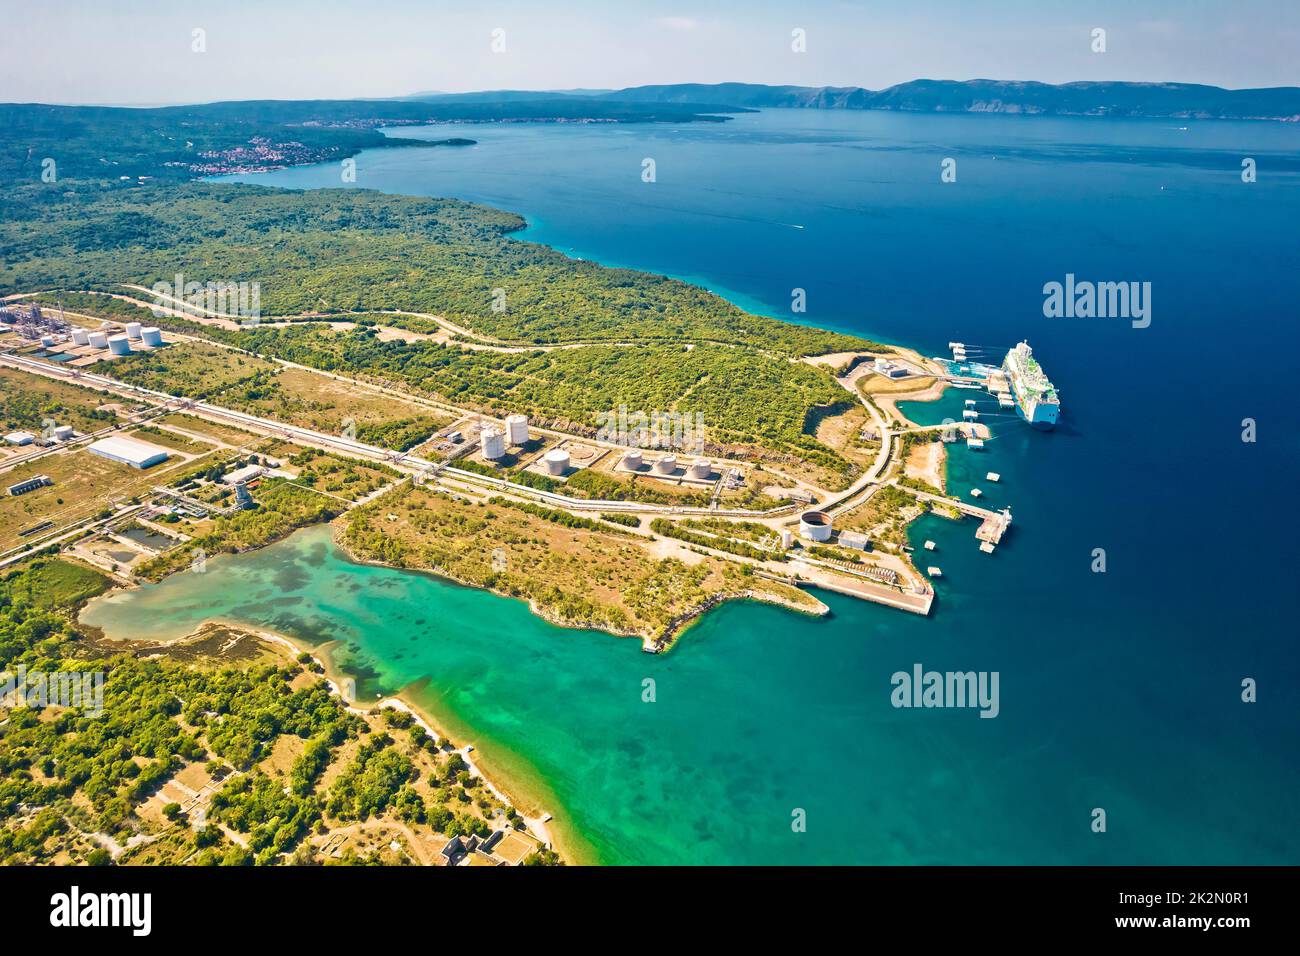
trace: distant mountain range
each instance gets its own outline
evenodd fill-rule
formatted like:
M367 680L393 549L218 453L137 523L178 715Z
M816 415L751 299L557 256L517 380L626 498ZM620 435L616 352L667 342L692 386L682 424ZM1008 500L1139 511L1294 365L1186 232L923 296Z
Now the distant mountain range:
M978 79L965 81L919 79L874 92L860 87L775 86L743 83L650 85L611 91L502 91L462 94L420 95L410 98L433 102L454 100L511 103L565 99L605 100L626 104L690 106L703 113L708 106L741 109L779 108L870 109L922 112L955 112L1202 119L1250 119L1300 122L1300 87L1286 87L1231 90L1213 86L1181 83L1077 82L1055 85L1037 82Z

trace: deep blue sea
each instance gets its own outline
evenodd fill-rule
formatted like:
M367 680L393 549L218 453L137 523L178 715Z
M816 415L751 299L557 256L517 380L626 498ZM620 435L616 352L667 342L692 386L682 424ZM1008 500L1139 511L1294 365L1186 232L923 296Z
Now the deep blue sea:
M926 517L913 528L913 541L938 540L938 603L928 620L834 597L832 619L811 622L768 608L738 605L707 616L673 652L693 694L716 694L717 723L657 738L653 762L691 766L692 786L666 790L661 769L645 813L708 815L691 794L708 793L715 816L748 783L762 778L776 795L761 808L779 817L794 800L810 808L809 833L798 858L809 862L1300 863L1300 664L1296 485L1300 448L1294 377L1300 346L1300 125L766 110L715 126L510 125L401 129L396 136L471 136L475 148L369 151L358 157L357 187L472 200L519 212L531 223L522 237L579 256L698 281L749 309L909 345L935 356L953 339L1000 351L1026 338L1062 395L1061 425L1049 434L1001 419L984 453L956 450L948 473L956 494L980 484L989 503L1012 506L1015 527L994 556L978 553L972 527ZM1001 716L988 721L970 711L889 709L890 674L919 662L928 669L999 671ZM1125 319L1043 317L1043 284L1070 274L1089 280L1151 282L1151 326L1137 330ZM768 819L737 824L705 858L774 862L795 857ZM328 165L240 178L287 187L340 186L339 166ZM525 755L548 737L517 726L511 745ZM807 290L808 313L789 316L792 288ZM788 723L765 740L764 708ZM1258 181L1241 182L1242 158L1256 159ZM956 159L957 182L940 182L942 159ZM1107 832L1091 832L1092 809L1106 809ZM728 690L748 671L759 694ZM1243 679L1257 681L1258 702L1241 701ZM644 158L654 158L657 182L641 181ZM1245 418L1256 421L1257 441L1242 441ZM1093 573L1095 549L1105 549L1106 572ZM732 672L717 688L702 673Z

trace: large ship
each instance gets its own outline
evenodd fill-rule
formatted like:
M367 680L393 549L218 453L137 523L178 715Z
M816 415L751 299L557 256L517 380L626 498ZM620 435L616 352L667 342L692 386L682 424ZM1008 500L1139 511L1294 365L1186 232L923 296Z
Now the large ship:
M1020 416L1033 427L1044 430L1053 428L1057 421L1060 409L1059 399L1054 385L1049 381L1038 362L1033 358L1032 350L1025 340L1008 351L1002 366L1014 395L1016 409Z

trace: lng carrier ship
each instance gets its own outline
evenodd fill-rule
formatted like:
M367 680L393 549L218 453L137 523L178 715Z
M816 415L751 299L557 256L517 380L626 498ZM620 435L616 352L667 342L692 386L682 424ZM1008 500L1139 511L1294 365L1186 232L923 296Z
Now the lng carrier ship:
M1025 340L1007 352L1002 368L1014 396L1014 403L1019 415L1033 427L1046 430L1054 427L1058 419L1060 408L1059 398L1054 385L1049 381L1038 362L1033 358L1032 350Z

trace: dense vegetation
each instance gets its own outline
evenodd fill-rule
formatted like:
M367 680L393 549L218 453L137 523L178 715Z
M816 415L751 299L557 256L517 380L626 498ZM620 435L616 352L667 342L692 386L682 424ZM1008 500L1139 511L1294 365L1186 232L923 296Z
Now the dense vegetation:
M221 160L242 165L287 165L338 160L368 148L439 146L434 141L385 137L375 127L455 121L478 122L506 119L553 120L592 119L617 122L722 122L726 118L710 114L739 111L722 106L671 105L611 102L606 99L553 97L526 101L438 97L427 100L368 100L242 101L146 109L32 104L0 104L0 176L7 180L40 178L42 158L54 157L63 177L187 178ZM278 159L243 154L259 142L276 151ZM455 137L445 141L456 146L474 141Z
M700 288L673 279L569 258L547 246L507 240L507 234L525 225L515 214L453 200L389 196L369 191L332 189L291 192L247 185L192 183L184 186L107 189L83 182L13 186L4 192L5 213L0 230L0 293L49 289L116 291L115 283L172 282L179 271L192 281L259 281L263 315L390 309L440 314L481 334L519 342L714 340L797 354L845 350L865 344L852 337L751 315ZM504 289L506 307L497 312L495 289Z
M305 838L339 824L378 818L425 826L425 835L488 834L488 818L522 828L518 812L491 797L456 752L443 753L448 741L433 739L402 710L357 717L321 681L310 658L283 664L248 662L241 666L182 660L165 654L106 651L80 636L71 617L84 601L108 588L109 581L97 572L56 558L31 562L0 576L0 664L10 674L21 665L29 674L92 670L103 674L103 710L0 701L0 864L144 862L240 865L322 862ZM201 769L217 786L204 823L155 795L174 774ZM286 775L275 768L274 751L295 740L303 742ZM393 861L377 853L359 854L350 847L335 863ZM328 787L321 781L326 768L337 760L342 771ZM382 728L405 731L398 741ZM538 862L558 862L552 854L543 853Z
M80 402L68 400L60 387L60 395L40 380L28 375L14 376L0 374L0 428L5 433L20 429L42 435L50 421L70 425L82 431L100 428L116 419L111 411L99 408L91 393L85 392Z

